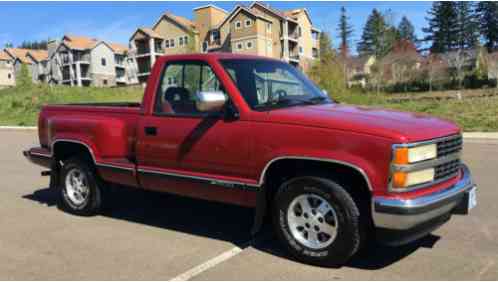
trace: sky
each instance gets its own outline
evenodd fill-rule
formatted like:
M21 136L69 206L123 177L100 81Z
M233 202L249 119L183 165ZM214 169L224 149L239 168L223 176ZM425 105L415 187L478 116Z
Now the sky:
M251 2L232 1L228 2L211 2L0 2L0 49L7 43L11 43L15 46L24 41L28 41L52 39L60 39L64 34L85 35L108 41L127 44L130 37L137 27L151 27L162 13L168 11L178 15L193 19L193 8L208 4L214 4L230 12L237 4L250 5ZM415 27L417 36L423 36L421 29L427 25L425 18L432 3L419 1L387 2L381 1L359 2L331 2L296 1L292 2L267 2L273 7L284 10L305 7L311 15L314 26L331 34L335 47L339 42L337 28L341 6L345 7L354 29L353 39L354 47L361 36L362 30L368 16L374 8L384 12L389 11L393 22L397 25L403 16L407 16Z

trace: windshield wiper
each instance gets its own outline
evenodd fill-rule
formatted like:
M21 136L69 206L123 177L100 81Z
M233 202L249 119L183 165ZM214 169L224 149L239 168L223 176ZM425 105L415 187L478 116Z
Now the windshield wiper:
M317 96L313 97L307 100L307 101L312 103L313 104L317 104L321 103L325 101L330 101L328 97L322 96Z
M257 105L254 108L260 109L265 108L277 108L284 107L288 106L288 107L292 106L305 105L309 105L314 104L313 102L306 100L283 98L284 99L280 99L273 101L269 101L265 103Z

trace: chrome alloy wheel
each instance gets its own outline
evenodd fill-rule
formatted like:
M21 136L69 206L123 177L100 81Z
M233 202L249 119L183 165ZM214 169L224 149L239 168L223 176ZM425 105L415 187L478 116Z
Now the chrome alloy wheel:
M329 246L336 238L338 230L338 224L337 215L333 207L321 196L314 194L304 194L295 198L291 203L287 211L287 220L292 235L298 242L311 249L321 249Z
M67 174L65 180L65 189L64 193L66 197L69 201L71 205L80 206L89 200L88 199L90 190L86 176L81 170L77 168L72 168Z

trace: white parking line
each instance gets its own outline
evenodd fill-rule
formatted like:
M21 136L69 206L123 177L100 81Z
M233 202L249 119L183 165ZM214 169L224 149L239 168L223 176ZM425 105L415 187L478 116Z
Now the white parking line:
M252 241L242 245L245 247L235 247L197 266L169 280L172 281L185 281L190 279L209 269L214 267L219 264L239 254L246 248L251 245Z

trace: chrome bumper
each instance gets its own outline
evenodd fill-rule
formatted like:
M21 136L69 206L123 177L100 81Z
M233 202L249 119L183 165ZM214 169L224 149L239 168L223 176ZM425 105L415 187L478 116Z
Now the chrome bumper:
M411 229L437 218L451 213L454 209L462 200L466 192L476 186L473 181L469 170L466 165L462 165L462 177L456 184L443 190L424 196L407 200L382 197L374 197L372 203L372 215L375 226L379 228L402 231Z

